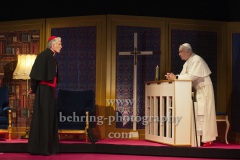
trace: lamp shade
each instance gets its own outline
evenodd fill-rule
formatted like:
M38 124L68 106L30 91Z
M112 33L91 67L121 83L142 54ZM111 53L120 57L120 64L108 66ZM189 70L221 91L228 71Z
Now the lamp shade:
M18 56L18 60L16 68L14 72L13 73L13 79L30 79L29 75L31 71L33 65L35 61L37 55L33 54L19 54Z

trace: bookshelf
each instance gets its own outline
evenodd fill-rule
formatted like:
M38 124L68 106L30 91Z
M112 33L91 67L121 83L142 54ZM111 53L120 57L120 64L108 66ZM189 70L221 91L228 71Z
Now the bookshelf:
M13 79L13 73L16 67L17 61L17 55L22 54L39 54L39 50L40 30L25 30L23 31L1 32L0 33L0 68L1 66L0 73L1 77L0 78L1 85L6 85L9 89L9 104L12 109L12 126L17 128L17 133L21 127L26 127L26 117L30 117L31 112L32 110L32 106L30 102L34 100L30 96L27 101L26 97L27 91L26 80L17 79ZM30 108L26 108L27 105ZM28 105L25 104L28 103Z
M12 109L12 138L19 138L25 134L27 117L30 123L31 119L31 116L33 104L35 99L34 95L30 95L26 99L27 90L27 86L26 80L18 79L13 79L13 73L16 67L18 59L18 55L23 54L38 54L43 48L43 40L45 36L44 34L45 24L44 19L35 19L31 20L9 21L4 22L0 22L0 86L7 86L9 90L9 105ZM28 106L28 108L25 107Z

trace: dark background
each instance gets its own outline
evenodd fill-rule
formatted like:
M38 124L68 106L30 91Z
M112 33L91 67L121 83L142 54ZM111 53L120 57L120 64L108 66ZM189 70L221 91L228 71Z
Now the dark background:
M24 20L28 19L47 18L66 17L73 16L96 15L110 14L142 16L161 17L175 18L194 19L205 20L224 21L228 22L235 21L240 21L240 2L232 2L232 0L224 2L215 0L157 0L107 0L109 1L104 0L88 1L89 0L81 1L76 0L58 1L34 0L30 1L24 0L13 1L7 0L9 1L2 1L0 11L0 21Z

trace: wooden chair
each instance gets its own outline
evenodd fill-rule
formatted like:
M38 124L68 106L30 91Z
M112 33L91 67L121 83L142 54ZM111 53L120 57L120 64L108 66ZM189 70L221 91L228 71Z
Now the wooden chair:
M58 92L57 99L58 122L58 133L61 134L85 134L86 140L87 143L88 141L88 133L87 131L92 124L89 120L89 116L93 116L95 109L95 95L94 91L90 90L78 91L62 90L61 88Z
M225 122L226 123L225 138L225 143L228 144L229 144L227 139L228 135L229 127L230 129L230 124L228 118L228 114L226 113L221 112L217 112L216 115L216 121L219 122Z
M7 140L6 135L8 135L8 140L11 140L12 127L11 123L12 125L12 119L11 121L12 113L11 108L9 106L9 97L8 93L9 95L8 88L6 87L0 87L0 134L4 134L5 136L5 140L6 138Z

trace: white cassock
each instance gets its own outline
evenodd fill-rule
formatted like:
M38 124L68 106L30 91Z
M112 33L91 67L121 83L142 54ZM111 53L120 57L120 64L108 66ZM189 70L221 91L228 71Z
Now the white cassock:
M178 79L191 79L192 81L193 88L195 89L196 95L197 107L196 113L196 117L197 131L198 135L202 135L202 139L201 141L205 143L206 142L214 141L218 135L217 128L216 118L215 103L213 87L212 82L210 76L211 72L208 66L204 60L199 56L193 53L189 59L184 63L183 68L179 76L178 75Z

